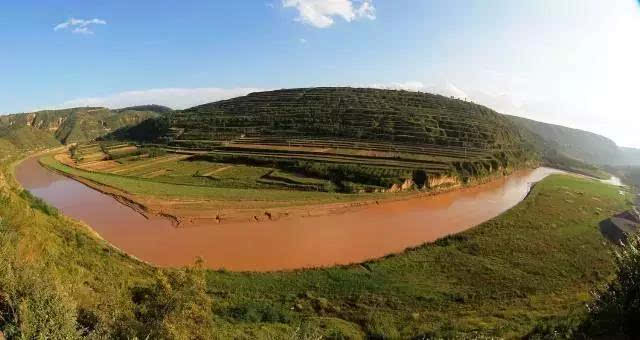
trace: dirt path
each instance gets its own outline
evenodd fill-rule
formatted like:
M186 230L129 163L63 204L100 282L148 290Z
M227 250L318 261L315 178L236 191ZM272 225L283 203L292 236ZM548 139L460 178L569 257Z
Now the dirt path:
M202 175L204 176L210 176L226 170L234 167L232 164L231 166L227 166L213 170Z
M108 172L114 174L119 174L123 172L136 170L150 166L159 164L172 161L178 161L186 159L190 157L186 155L171 155L166 157L149 162L147 162L133 166L127 166Z

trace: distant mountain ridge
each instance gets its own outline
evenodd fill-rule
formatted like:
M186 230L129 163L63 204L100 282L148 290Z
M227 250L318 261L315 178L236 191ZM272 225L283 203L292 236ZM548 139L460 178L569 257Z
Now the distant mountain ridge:
M173 109L165 106L153 104L149 105L143 105L127 107L114 110L112 110L116 112L133 111L146 111L160 113L168 113L172 111L173 111Z
M545 123L533 120L515 116L507 115L515 124L537 135L560 154L586 163L598 165L640 165L640 150L636 149L619 147L615 142L608 138L595 133L553 124Z
M620 148L621 152L621 160L619 164L617 165L631 165L640 166L640 149L622 147Z

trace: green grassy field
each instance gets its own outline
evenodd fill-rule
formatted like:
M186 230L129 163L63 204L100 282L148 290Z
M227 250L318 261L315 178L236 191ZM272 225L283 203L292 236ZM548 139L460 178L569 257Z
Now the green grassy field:
M245 189L213 187L209 185L198 185L198 179L194 179L192 185L176 184L159 182L155 179L148 179L137 177L129 177L113 174L92 172L66 166L55 160L52 155L48 155L39 159L42 164L52 169L76 176L132 194L137 195L174 199L181 198L202 198L220 201L239 202L245 201L264 202L265 206L287 206L314 203L325 203L348 202L365 199L383 198L384 194L377 193L365 194L346 194L322 192L285 190ZM237 170L229 169L229 177L234 178L239 176ZM204 181L212 181L207 178L200 178ZM267 171L251 169L246 171ZM221 175L225 175L226 169Z
M0 252L4 261L0 265L0 329L8 336L59 338L74 338L84 334L99 338L173 338L314 339L318 334L331 338L406 338L423 335L427 337L520 337L551 318L585 314L584 304L591 299L588 291L611 278L613 271L612 246L605 242L598 229L598 222L629 207L630 195L622 196L617 188L584 179L555 175L538 184L525 201L506 213L469 231L396 255L358 265L325 269L263 274L218 271L154 269L122 254L96 238L88 229L40 206L26 195L22 195L11 175L13 158L2 163L0 198ZM99 180L116 181L107 175L100 175Z

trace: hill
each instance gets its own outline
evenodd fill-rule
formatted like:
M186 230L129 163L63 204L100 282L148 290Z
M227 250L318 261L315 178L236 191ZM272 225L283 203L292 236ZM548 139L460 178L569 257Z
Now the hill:
M621 147L620 150L621 151L621 155L620 160L618 164L620 165L635 166L640 166L640 149Z
M165 106L152 104L153 105L144 105L128 107L115 110L113 110L117 112L132 111L147 111L165 114L166 113L173 111L174 110L170 108Z
M92 140L124 127L138 124L144 120L160 116L157 107L139 107L147 110L141 111L131 108L112 111L106 108L92 107L59 110L49 110L27 113L0 116L0 132L0 136L12 133L15 139L18 133L24 134L23 138L48 139L52 136L61 143L66 144Z
M158 143L181 151L208 152L208 161L266 166L314 177L330 179L340 187L359 185L388 186L410 180L423 187L429 180L447 176L465 182L504 170L514 169L536 159L534 152L527 148L518 128L509 120L484 106L432 94L402 91L350 88L305 88L253 93L246 96L199 106L181 111L177 111L128 129L119 131L110 137Z
M610 165L618 162L620 155L620 150L616 144L612 140L597 134L589 132L557 125L540 122L520 117L512 116L507 116L516 124L521 127L526 129L540 137L544 142L561 155L591 164L602 165Z

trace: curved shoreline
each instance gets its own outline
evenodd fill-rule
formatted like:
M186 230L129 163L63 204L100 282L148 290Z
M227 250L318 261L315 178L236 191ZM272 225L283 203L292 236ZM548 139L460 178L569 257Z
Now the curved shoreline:
M212 223L219 224L237 223L249 221L253 223L270 222L293 217L299 218L316 217L338 214L351 213L372 206L394 202L426 198L457 191L467 190L485 184L501 180L516 173L536 169L534 168L525 168L495 172L482 178L475 178L469 183L435 188L426 191L420 190L411 190L382 194L374 197L371 193L361 197L353 195L356 199L328 203L318 202L312 202L271 207L251 208L227 207L222 208L204 205L197 209L188 206L203 202L226 202L208 198L182 198L178 199L158 198L142 194L130 193L121 188L93 180L87 177L58 169L53 165L45 163L42 158L38 160L42 166L63 176L73 179L115 199L139 213L148 219L152 216L167 218L176 227L187 227L195 225ZM79 172L98 175L110 175L99 172L78 168L58 158L61 154L56 154L53 159L56 163ZM165 185L190 186L181 184L157 182Z
M99 206L106 206L113 210L115 204L127 210L114 212L97 211L95 216L72 206L68 200L53 197L53 205L58 207L67 215L83 221L104 239L125 252L144 261L162 267L172 267L193 264L197 256L202 256L207 262L209 268L215 269L224 268L235 271L259 271L264 272L356 264L404 251L445 236L466 230L499 215L521 201L529 191L529 184L520 173L493 182L446 193L387 202L379 205L362 206L347 213L328 215L304 219L295 217L264 223L228 223L223 226L211 225L197 225L192 228L175 228L165 220L149 216L145 218L118 203L110 196L101 195ZM497 193L499 199L501 190L511 195L507 187L515 180L518 186L515 196L509 197L508 203L484 202L489 207L473 207L488 199L487 192ZM56 180L66 183L68 189L99 193L86 185L62 176ZM122 225L97 220L99 215L102 219L118 218L127 215ZM536 171L551 171L538 179L558 171L546 169ZM39 193L47 200L52 192ZM91 209L97 206L87 206L83 209ZM134 218L129 215L134 213L138 218Z

